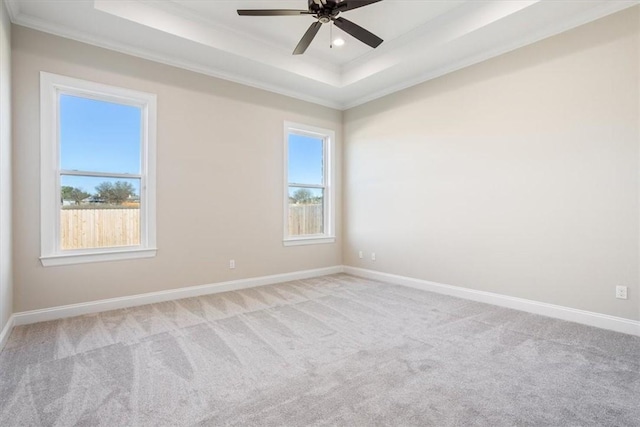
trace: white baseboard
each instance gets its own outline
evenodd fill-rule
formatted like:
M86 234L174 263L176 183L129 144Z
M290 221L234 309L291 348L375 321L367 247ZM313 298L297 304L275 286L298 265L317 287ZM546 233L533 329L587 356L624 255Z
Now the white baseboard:
M343 272L353 275L442 294L495 305L550 317L633 335L640 336L640 322L628 319L582 310L498 294L455 286L447 285L429 281L348 266L344 266Z
M188 287L136 295L95 301L16 313L12 317L14 326L23 325L69 317L137 306L210 294L243 289L254 287L339 273L343 271L343 266L330 267L257 277Z
M13 327L23 325L69 317L180 299L249 288L290 281L316 277L344 272L353 275L438 293L523 311L633 335L640 336L640 322L628 319L592 312L488 292L475 290L365 269L348 266L335 266L324 268L222 282L116 298L30 311L14 313L0 333L0 352L4 347Z
M14 315L11 315L8 320L7 323L0 333L0 352L3 350L10 335L14 325L14 321L15 319Z

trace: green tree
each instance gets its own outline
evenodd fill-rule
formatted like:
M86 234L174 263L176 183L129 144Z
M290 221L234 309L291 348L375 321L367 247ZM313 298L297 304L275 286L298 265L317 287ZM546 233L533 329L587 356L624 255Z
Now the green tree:
M114 185L113 194L113 198L116 204L121 204L127 200L132 196L135 196L135 190L132 184L128 182L122 181L117 181Z
M62 200L72 200L71 195L71 194L74 189L73 187L69 186L62 186L61 189L61 196Z
M103 182L101 183L95 187L96 193L99 198L106 203L111 203L112 194L113 190L113 184L110 182Z
M70 193L70 197L75 203L77 205L81 204L81 202L91 195L88 193L78 188L73 188Z
M62 200L72 200L77 206L85 199L91 195L79 188L68 186L61 186L61 194Z
M135 189L131 183L124 181L118 181L114 183L108 182L104 182L95 187L98 196L108 204L120 204L129 199L130 196L135 196Z
M293 201L298 204L307 204L312 202L313 198L313 196L310 190L305 188L302 188L295 191L292 196Z

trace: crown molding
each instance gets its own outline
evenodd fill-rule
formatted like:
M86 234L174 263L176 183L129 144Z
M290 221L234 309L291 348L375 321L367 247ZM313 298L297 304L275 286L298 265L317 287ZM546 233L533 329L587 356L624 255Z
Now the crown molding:
M635 0L631 1L625 0L621 1L610 1L597 8L590 9L571 20L555 25L550 25L532 34L514 41L505 46L483 52L479 54L428 72L417 77L356 99L343 105L342 109L347 110L428 81L482 62L557 35L593 21L637 5L640 1Z
M221 79L267 91L308 102L335 109L342 110L343 104L326 99L311 96L256 80L228 73L190 61L180 60L146 49L134 48L126 44L88 34L22 14L18 14L12 22L15 24L50 34L122 53L143 59L152 61Z
M10 19L14 24L133 56L267 91L303 101L339 110L346 110L484 61L555 35L638 4L640 0L610 0L582 11L574 16L560 18L559 22L545 26L523 36L504 40L496 48L480 50L477 54L430 67L423 63L425 72L419 72L416 65L409 71L402 69L404 62L387 56L393 53L390 47L399 45L396 41L401 40L406 43L417 40L425 31L433 30L429 26L442 24L442 19L453 19L457 16L464 18L468 10L460 6L435 18L429 25L425 24L389 43L389 48L385 47L378 53L373 51L339 67L343 74L359 69L368 62L380 65L376 72L350 84L327 85L332 89L340 87L342 91L333 91L325 97L319 89L313 77L305 77L303 73L290 71L285 67L260 63L264 70L273 70L272 77L276 72L284 76L296 76L295 83L288 86L284 78L276 78L270 81L254 71L240 74L219 69L214 65L204 65L195 58L180 59L168 52L162 53L159 48L143 47L134 47L125 42L116 41L108 36L99 36L64 25L50 22L45 19L25 14L21 9L19 0L4 0ZM201 25L215 22L203 17L195 19L185 10L175 16ZM180 7L171 2L156 8L168 14ZM294 87L304 87L307 78L310 86L316 89L309 92L302 92ZM154 3L143 0L136 0L136 4L152 8ZM534 8L549 3L536 1L529 5ZM309 60L306 65L317 68L318 61ZM251 40L252 35L245 35L246 40ZM219 28L227 31L229 25ZM229 30L238 37L236 30ZM457 37L468 36L468 32ZM382 85L381 81L390 83ZM263 41L262 45L270 45Z
M10 19L12 23L15 23L15 20L20 13L20 9L19 4L17 0L4 0L3 3L4 3L8 13Z

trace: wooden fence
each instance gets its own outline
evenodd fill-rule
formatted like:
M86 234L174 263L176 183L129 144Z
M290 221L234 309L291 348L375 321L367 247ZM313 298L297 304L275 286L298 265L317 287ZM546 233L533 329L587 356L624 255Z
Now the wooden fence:
M315 234L319 234L323 233L323 204L290 204L288 222L290 236L294 236Z
M73 249L94 248L114 246L131 246L140 244L140 209L64 209L60 211L61 225L61 249Z
M140 244L140 209L64 209L60 211L61 225L61 247L66 250L75 249L108 247L113 246L131 246ZM323 233L323 206L319 204L291 204L289 208L289 235L294 236L318 234Z

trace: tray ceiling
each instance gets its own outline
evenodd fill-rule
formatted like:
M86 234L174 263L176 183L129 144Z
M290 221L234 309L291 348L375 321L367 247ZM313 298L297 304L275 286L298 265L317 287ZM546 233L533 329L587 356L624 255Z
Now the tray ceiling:
M307 9L307 0L168 0L158 1L136 0L54 0L47 1L7 0L11 21L17 24L96 45L340 109L345 109L526 45L640 3L636 0L509 0L493 1L471 0L386 0L341 14L386 40L376 49L371 49L337 28L324 24L305 55L292 56L292 51L314 18L308 16L250 17L237 15L236 9L272 8L285 9ZM347 42L341 47L330 47L330 32L335 38L339 36Z

